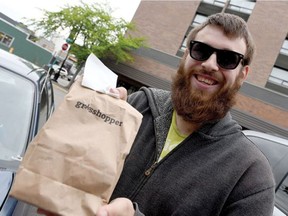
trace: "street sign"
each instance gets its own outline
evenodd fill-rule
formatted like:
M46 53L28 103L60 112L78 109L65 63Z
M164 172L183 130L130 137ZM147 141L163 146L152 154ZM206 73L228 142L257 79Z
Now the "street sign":
M65 43L62 45L62 49L63 51L67 50L69 45L67 44L69 43Z
M69 45L70 44L74 41L70 38L67 38L66 41Z

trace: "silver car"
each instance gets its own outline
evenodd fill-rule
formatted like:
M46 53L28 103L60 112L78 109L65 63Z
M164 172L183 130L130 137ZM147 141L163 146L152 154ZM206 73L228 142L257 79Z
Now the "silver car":
M264 133L248 130L242 132L252 141L257 145L266 156L269 161L272 168L276 184L276 195L274 211L273 216L288 216L288 139L285 137L280 137L276 135L271 135Z
M54 96L52 84L46 71L17 56L0 49L0 99L1 103L0 110L0 206L0 216L8 216L12 215L16 208L21 202L9 196L9 192L13 183L15 173L23 157L28 144L51 115L54 109Z

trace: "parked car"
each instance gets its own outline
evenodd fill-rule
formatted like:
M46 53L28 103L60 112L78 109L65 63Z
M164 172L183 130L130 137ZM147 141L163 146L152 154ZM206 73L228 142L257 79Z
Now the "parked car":
M68 72L67 80L70 81L72 80L74 75L77 71L76 69L74 70L70 70L69 74ZM83 76L84 71L84 67L82 67L76 76L74 80L78 79L82 74Z
M288 139L283 137L282 138L278 136L274 135L270 135L265 133L248 130L244 130L243 133L260 148L267 158L272 168L275 179L276 185L276 195L274 211L273 216L288 216Z
M59 65L54 64L51 69L52 74L54 74L58 72L59 72L60 69L60 77L63 78L61 79L67 78L68 74L67 70L63 67L59 66ZM61 67L61 71L60 68L60 67Z
M8 195L14 180L15 171L17 170L29 143L50 116L54 110L54 98L53 87L47 72L42 68L40 68L25 60L17 56L0 49L0 99L1 103L0 110L0 216L13 216L13 212L20 202Z

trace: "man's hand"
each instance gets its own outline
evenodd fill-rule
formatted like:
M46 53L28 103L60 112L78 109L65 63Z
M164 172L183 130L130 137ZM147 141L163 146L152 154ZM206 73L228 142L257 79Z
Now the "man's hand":
M114 200L109 204L105 205L99 208L98 212L97 212L96 216L134 216L135 212L132 202L129 199L125 198L118 198ZM42 214L48 216L56 216L58 215L54 214L42 209L38 209L37 212L38 214Z
M119 98L126 101L127 99L127 90L123 87L120 87L116 88L110 88L109 91L113 94L119 95Z
M125 198L117 198L107 205L100 207L96 215L97 216L134 216L135 212L132 202L129 199Z

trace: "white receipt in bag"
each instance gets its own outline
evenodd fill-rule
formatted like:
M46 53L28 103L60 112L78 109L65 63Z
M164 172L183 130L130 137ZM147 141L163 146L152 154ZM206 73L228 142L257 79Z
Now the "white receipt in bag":
M92 89L96 91L114 96L116 95L110 93L109 90L111 88L115 88L117 83L117 80L118 76L112 71L108 68L92 53L91 53L87 59L85 66L83 78L82 82L82 86Z

